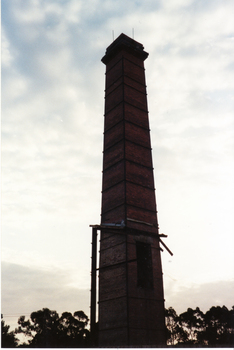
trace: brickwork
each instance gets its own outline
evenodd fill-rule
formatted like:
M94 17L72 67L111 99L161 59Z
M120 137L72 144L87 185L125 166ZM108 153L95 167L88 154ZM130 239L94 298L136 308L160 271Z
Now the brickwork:
M124 227L114 230L110 228L102 229L100 247L99 290L99 347L156 346L165 345L165 332L163 286L161 261L158 234L158 229L151 148L145 78L144 61L148 55L143 49L142 45L122 34L119 38L108 47L105 55L102 60L106 65L105 118L104 133L102 202L101 225L124 223ZM141 262L136 249L139 244L146 245L150 250L149 268L152 281L144 286L144 281L148 279L143 277L143 283L139 278L139 267L145 268L146 264Z

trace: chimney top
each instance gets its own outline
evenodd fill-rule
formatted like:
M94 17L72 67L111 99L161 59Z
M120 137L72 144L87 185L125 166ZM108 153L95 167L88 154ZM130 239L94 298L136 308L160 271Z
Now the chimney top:
M148 57L148 53L144 51L144 48L142 44L129 37L122 33L112 44L107 47L105 56L103 57L101 61L105 64L107 64L121 49L125 49L127 51L132 53L136 56L144 60Z

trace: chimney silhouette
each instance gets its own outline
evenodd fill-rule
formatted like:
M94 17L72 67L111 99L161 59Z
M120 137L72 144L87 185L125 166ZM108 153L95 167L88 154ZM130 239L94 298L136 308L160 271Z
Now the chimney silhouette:
M97 228L101 230L100 249L99 280L99 347L127 347L162 346L166 344L165 333L164 302L162 273L156 205L149 124L145 78L144 61L149 55L144 50L143 45L125 35L121 34L107 49L102 61L106 66L105 114L104 135L102 199L101 225Z

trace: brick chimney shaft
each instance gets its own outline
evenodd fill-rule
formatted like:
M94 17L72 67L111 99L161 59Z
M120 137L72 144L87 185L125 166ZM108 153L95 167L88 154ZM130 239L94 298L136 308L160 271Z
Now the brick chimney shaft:
M152 347L165 345L165 326L162 272L158 229L149 126L147 102L144 65L144 61L148 56L141 44L123 34L121 34L107 49L102 61L106 66L105 116L104 135L103 170L100 255L99 278L99 347Z
M144 65L144 61L148 56L141 44L129 38L122 34L118 39L107 48L106 53L102 60L106 65L105 115L104 138L103 175L102 200L102 223L119 223L123 221L127 227L135 228L157 233L157 222L154 181L153 172L147 102ZM140 221L148 224L139 224Z

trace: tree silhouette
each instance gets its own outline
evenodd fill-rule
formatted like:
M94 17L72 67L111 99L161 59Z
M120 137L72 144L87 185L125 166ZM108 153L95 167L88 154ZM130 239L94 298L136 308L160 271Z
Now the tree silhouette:
M89 337L89 332L85 327L87 326L88 322L88 318L84 313L83 311L76 311L73 316L72 314L68 312L64 312L60 318L59 321L60 322L59 327L60 332L61 332L60 336L59 341L62 347L67 347L67 339L70 339L69 340L70 347L77 347L77 343L78 345L83 347L88 345Z
M188 308L186 312L180 314L179 319L179 324L180 324L187 335L186 340L183 342L186 344L198 344L199 334L204 331L205 324L204 321L204 314L198 307L195 309Z
M166 313L167 341L167 345L179 346L183 345L188 346L202 346L217 347L215 346L229 347L234 346L234 307L229 311L225 306L221 307L220 306L214 307L214 306L204 314L198 307L195 309L188 308L186 312L182 313L178 316L173 308L166 309Z
M9 330L10 326L5 324L5 321L3 320L3 316L1 313L1 347L4 348L13 348L17 346L17 340L13 331L11 332L9 332Z
M18 321L19 327L15 330L15 334L22 333L28 337L28 344L22 344L21 347L29 346L30 347L45 348L78 347L85 347L88 345L89 337L89 332L86 328L88 322L88 318L83 311L76 311L73 315L68 312L64 312L60 318L56 311L52 311L47 308L43 308L43 309L32 313L30 317L32 320L25 320L25 316L21 316Z
M179 317L176 312L172 307L169 307L169 308L165 310L165 320L166 326L167 340L167 344L170 345L174 346L178 343L182 343L186 341L187 337L187 335L179 323Z
M204 344L208 344L210 346L218 346L216 345L225 346L234 346L234 305L230 311L224 306L222 307L219 306L215 307L213 306L210 310L206 312L205 317L205 322L206 326L204 332L200 334L199 340Z

